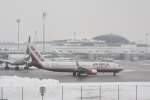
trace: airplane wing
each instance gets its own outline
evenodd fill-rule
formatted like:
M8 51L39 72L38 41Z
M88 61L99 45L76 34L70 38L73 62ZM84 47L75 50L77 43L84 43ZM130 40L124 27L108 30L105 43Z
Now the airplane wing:
M11 60L0 60L1 63L6 63L13 64L15 62Z
M77 70L79 73L84 73L90 75L96 75L97 74L97 70L93 68L87 68L83 66L80 66L78 62L76 62L76 66L78 67Z

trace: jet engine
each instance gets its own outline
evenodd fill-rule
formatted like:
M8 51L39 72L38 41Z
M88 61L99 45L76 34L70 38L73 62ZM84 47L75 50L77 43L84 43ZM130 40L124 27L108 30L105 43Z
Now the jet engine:
M95 69L87 69L87 70L86 74L91 75L96 75L97 74L97 70Z

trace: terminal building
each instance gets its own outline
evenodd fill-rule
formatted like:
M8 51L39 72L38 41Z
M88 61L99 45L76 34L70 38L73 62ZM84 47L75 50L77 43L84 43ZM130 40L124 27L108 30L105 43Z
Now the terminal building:
M87 59L85 58L96 60L94 59L99 59L102 57L111 57L115 59L126 60L124 59L131 60L150 59L149 54L150 56L150 49L149 45L144 44L140 43L132 43L130 42L126 39L120 36L109 34L108 35L104 35L99 37L96 37L92 39L79 39L81 40L75 39L61 40L57 40L49 42L46 42L45 47L45 53L59 55L61 55L78 56L81 58ZM0 50L1 52L18 53L24 53L24 52L26 48L26 43L20 44L19 52L17 49L17 44L4 43L2 44L1 42L0 46ZM42 53L43 47L43 43L41 42L33 42Z

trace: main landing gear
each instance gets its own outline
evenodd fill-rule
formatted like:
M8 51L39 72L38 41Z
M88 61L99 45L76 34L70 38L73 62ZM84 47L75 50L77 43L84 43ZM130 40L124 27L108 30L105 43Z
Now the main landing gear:
M76 76L76 72L73 72L73 76Z
M73 76L81 76L81 73L77 72L73 72Z
M15 70L19 70L19 66L17 65L16 64Z
M10 68L8 65L10 64L7 62L6 61L4 69L7 70L11 69ZM29 66L26 62L24 69L27 70L29 69ZM15 65L17 66L13 69L18 70L20 69L19 66L20 65Z
M29 67L28 63L26 63L24 69L27 70L29 69Z
M4 68L5 70L9 70L10 68L8 65L7 61L5 64L6 66ZM19 66L17 65L16 64L15 70L19 70Z
M116 72L113 72L113 76L116 76Z

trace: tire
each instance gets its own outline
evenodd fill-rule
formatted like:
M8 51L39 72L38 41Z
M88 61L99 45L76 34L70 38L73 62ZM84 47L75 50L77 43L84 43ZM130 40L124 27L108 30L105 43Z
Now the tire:
M15 70L19 70L19 67L15 67Z
M77 76L81 76L81 73L77 73Z
M113 72L113 76L116 76L116 72Z
M73 72L73 76L76 76L76 72Z

